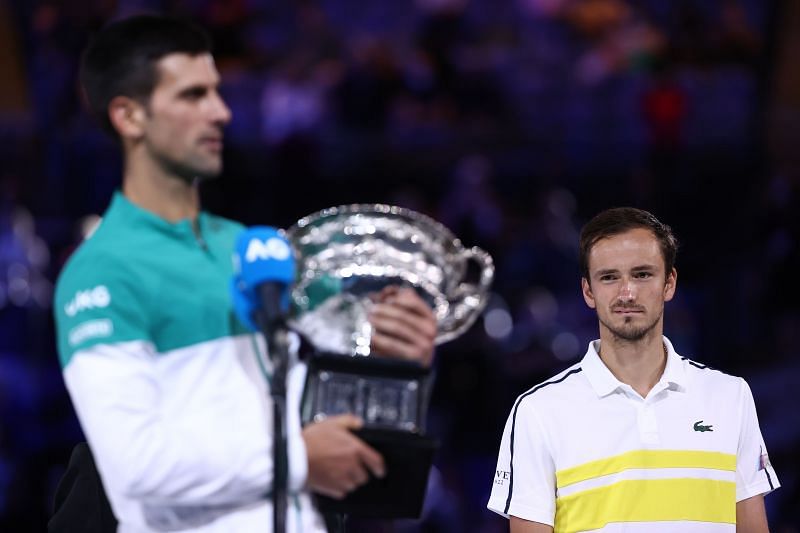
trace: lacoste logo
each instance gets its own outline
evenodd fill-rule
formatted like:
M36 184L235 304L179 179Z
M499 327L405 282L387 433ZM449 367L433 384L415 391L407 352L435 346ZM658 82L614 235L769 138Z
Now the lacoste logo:
M713 425L703 425L703 420L698 420L700 421L695 422L693 427L694 431L701 432L713 431Z

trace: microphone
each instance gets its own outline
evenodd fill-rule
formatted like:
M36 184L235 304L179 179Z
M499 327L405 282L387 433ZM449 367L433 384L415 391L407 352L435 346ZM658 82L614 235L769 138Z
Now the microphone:
M286 379L289 361L289 342L284 318L289 309L289 287L295 276L295 263L290 244L278 229L265 226L258 226L243 230L236 240L233 258L234 273L231 288L234 309L240 321L252 330L262 332L266 340L269 356L272 361L272 375L270 381L270 392L273 402L273 474L272 493L274 533L285 533L288 502L288 459L286 413Z
M234 310L240 321L252 331L263 330L270 330L283 323L283 319L289 309L289 287L295 278L295 262L290 244L278 229L266 226L256 226L242 231L237 238L233 257L234 275L232 280L231 289Z

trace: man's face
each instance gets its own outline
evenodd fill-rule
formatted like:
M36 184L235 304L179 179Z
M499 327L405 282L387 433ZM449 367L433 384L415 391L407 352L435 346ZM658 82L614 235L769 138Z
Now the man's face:
M159 79L146 107L146 116L143 139L147 154L167 172L187 180L213 177L219 174L222 168L223 128L231 121L231 112L217 91L220 78L210 54L191 55L175 52L164 57L156 63Z
M626 232L599 240L589 251L589 280L582 278L582 292L587 305L596 310L600 324L601 336L604 331L619 339L634 341L642 339L655 328L662 329L664 302L671 300L675 292L677 273L674 268L666 274L664 260L657 239L650 230L637 228Z

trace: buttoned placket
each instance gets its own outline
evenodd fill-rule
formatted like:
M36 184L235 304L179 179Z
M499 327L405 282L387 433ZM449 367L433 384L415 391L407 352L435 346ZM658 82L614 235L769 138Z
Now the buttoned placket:
M629 401L633 403L636 411L638 432L642 443L647 444L655 445L660 443L660 437L659 433L655 407L657 403L665 398L669 392L669 384L662 380L657 383L644 399L630 385L624 384L620 384L620 390L626 397Z

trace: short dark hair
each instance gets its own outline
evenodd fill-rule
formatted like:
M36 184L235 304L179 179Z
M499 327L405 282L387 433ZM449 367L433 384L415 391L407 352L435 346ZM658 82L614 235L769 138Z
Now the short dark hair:
M171 17L151 15L139 15L111 23L95 35L82 54L80 69L80 82L89 110L105 130L117 137L108 115L108 106L112 99L118 96L127 96L146 103L158 81L158 73L155 64L165 56L174 53L185 53L194 56L211 51L211 40L205 31L188 21Z
M626 232L633 229L641 228L651 231L659 243L665 266L665 274L669 274L674 266L678 245L677 239L669 226L659 221L654 215L647 211L630 207L620 207L602 211L589 221L581 230L579 255L581 272L583 277L589 280L589 255L592 248L599 240Z

